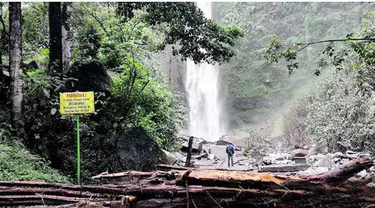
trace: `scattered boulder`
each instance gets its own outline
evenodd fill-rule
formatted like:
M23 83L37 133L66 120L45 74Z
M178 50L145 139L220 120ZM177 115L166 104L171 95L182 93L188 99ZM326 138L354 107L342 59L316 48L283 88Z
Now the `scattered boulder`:
M261 164L265 165L269 165L276 164L274 165L290 164L292 163L291 159L292 159L290 154L286 153L273 153L271 154L266 155L268 156L263 157Z
M193 141L192 150L192 154L199 154L201 153L203 148L203 144L204 140L202 139L194 138ZM187 141L182 144L180 149L181 151L186 153L187 151L188 153L188 144L189 142Z
M267 165L265 166L269 165L272 165L273 163L273 161L271 159L267 158L265 159L263 159L261 163L261 165Z
M207 159L210 160L215 160L215 161L219 160L215 155L211 154L209 154Z
M214 144L219 145L226 145L230 143L231 143L236 147L242 148L246 147L246 143L244 139L240 137L232 135L227 135L223 136Z
M277 165L261 166L259 170L259 172L296 172L305 170L309 168L310 167L306 164L300 164L296 165L293 164L289 165Z
M223 140L218 140L215 144L217 145L224 146L229 144L230 142Z
M309 165L313 166L314 167L325 167L330 168L332 165L331 160L331 156L329 155L317 154L319 155L314 155L309 157L306 159Z
M366 170L362 170L362 171L356 174L356 177L363 179L367 176L368 172Z
M196 156L193 156L194 159L200 160L204 158L208 158L208 156L209 156L207 152L203 150L202 153Z
M119 158L124 166L126 166L122 168L129 170L133 170L150 171L155 169L155 165L168 163L168 159L166 155L156 142L151 138L147 135L143 128L137 127L128 132L124 133L118 137L117 147L118 153Z
M186 157L180 153L178 152L171 152L164 150L163 151L166 155L168 160L168 164L172 165L178 163L184 163L186 159Z
M372 156L370 154L366 153L360 153L358 156L359 158L364 159L370 159Z
M304 149L295 149L294 151L293 149L292 155L292 159L294 159L296 157L307 157L307 156L309 153L309 151Z
M359 157L360 153L349 150L347 150L345 155L347 158L354 159Z
M347 157L342 153L340 152L337 152L333 154L332 157L333 158L339 158L339 159Z

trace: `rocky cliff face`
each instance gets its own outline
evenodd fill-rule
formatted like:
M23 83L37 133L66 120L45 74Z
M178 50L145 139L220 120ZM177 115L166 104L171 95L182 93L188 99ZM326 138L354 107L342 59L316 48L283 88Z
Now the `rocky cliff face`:
M185 87L186 73L186 62L181 60L181 57L172 55L172 51L171 46L167 46L164 50L156 54L155 55L154 57L156 61L158 67L164 72L167 77L169 84L169 85L172 89L173 90L183 92L185 91L184 85Z

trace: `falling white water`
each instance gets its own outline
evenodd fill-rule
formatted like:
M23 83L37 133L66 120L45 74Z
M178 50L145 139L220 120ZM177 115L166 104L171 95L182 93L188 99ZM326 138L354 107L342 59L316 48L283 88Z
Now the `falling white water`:
M219 81L219 74L218 67L204 63L197 65L192 61L188 59L187 64L187 78L185 87L187 92L189 107L189 126L188 124L189 135L201 138L203 138L208 141L215 141L217 140L226 133L226 131L222 116L222 109L219 97L220 96L218 79ZM211 2L197 2L197 6L202 10L207 18L211 18Z

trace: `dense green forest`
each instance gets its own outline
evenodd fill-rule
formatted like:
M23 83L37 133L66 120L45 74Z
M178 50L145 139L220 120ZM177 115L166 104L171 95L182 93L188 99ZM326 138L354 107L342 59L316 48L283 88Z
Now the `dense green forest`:
M283 142L283 147L302 146L314 147L316 152L327 152L349 150L374 152L374 86L375 28L373 12L375 7L374 3L263 3L255 2L213 3L213 20L207 19L199 8L192 2L91 3L87 2L23 2L21 3L0 3L0 140L0 166L3 171L0 175L0 180L36 180L74 182L76 153L75 144L75 117L59 114L59 92L95 91L95 114L81 116L82 175L86 179L95 174L133 169L140 170L151 170L155 164L169 162L164 150L175 150L180 130L185 128L188 117L183 84L185 60L189 59L197 63L219 64L221 95L224 99L230 130L268 126L266 122L275 117L282 118L281 131L273 141ZM258 136L253 141L257 153L261 153L268 133L263 131L264 138Z
M233 46L236 38L243 35L242 31L236 27L221 27L212 21L205 18L202 12L192 3L78 3L27 2L23 3L1 3L1 61L0 65L1 89L0 122L8 125L2 125L2 141L7 149L13 144L9 140L15 142L12 154L18 150L20 142L33 153L50 162L51 167L59 170L65 175L72 176L75 172L75 117L60 115L58 97L60 92L82 91L95 91L95 114L81 116L82 164L82 176L87 177L103 171L118 171L128 169L148 170L153 168L154 164L166 161L166 157L160 148L167 149L173 147L178 128L185 116L179 101L169 88L166 77L156 65L152 55L170 45L174 45L171 53L184 60L188 57L195 62L221 63L229 60L235 54L228 46ZM2 175L1 179L38 179L43 177L31 172L35 176L10 178L6 175ZM19 161L11 161L10 172L18 170ZM27 163L31 158L21 152L17 157L24 157ZM56 175L55 180L67 180ZM35 158L35 165L40 164L39 160Z

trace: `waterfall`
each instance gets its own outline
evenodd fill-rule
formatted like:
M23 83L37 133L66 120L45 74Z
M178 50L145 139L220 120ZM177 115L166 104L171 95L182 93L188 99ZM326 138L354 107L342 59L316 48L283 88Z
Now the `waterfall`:
M222 107L220 102L219 81L219 74L218 67L204 63L197 65L191 60L187 60L186 88L189 107L189 121L188 125L189 135L201 138L203 138L208 141L215 141L225 134L226 132L224 119L222 117ZM211 18L211 2L197 2L197 6L202 10L207 18Z

